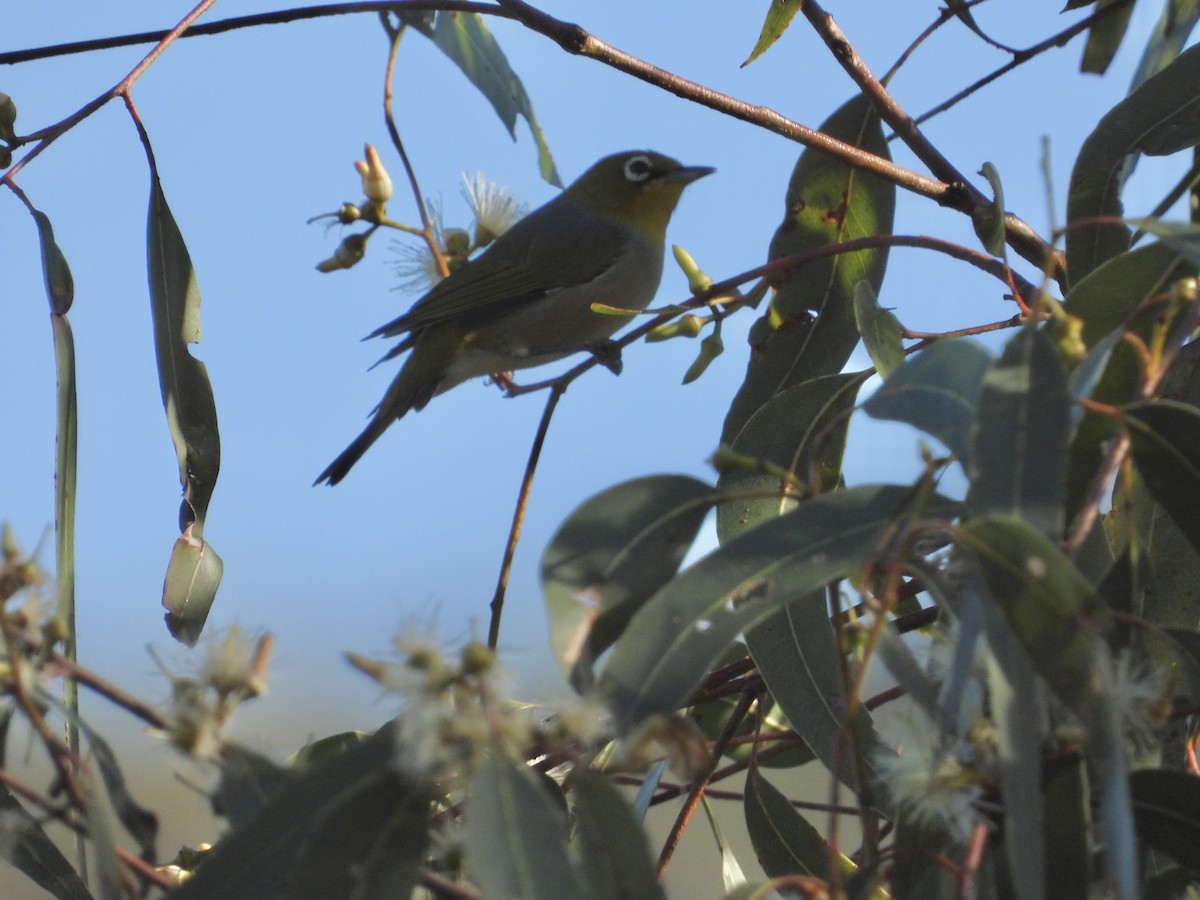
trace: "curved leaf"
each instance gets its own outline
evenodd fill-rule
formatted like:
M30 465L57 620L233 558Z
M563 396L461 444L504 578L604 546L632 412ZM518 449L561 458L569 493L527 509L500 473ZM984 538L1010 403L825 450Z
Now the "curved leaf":
M1059 537L1063 526L1063 509L1072 400L1068 390L1065 368L1054 344L1041 330L1025 326L1006 345L1002 353L984 375L978 403L968 507L976 514L1007 514L1021 518L1050 538Z
M879 375L886 380L892 372L904 362L905 356L902 344L903 329L899 321L891 311L880 306L876 295L869 282L863 281L856 285L854 295L854 308L856 324L866 349Z
M905 422L938 439L969 469L973 464L973 443L971 438L980 388L992 358L981 346L968 340L957 339L936 342L918 353L894 373L863 405L863 410L875 418Z
M834 579L846 575L866 561L886 553L896 519L904 515L915 494L911 489L895 486L867 486L818 496L786 515L768 521L734 539L671 580L644 605L617 642L603 670L599 687L607 696L618 726L626 731L651 716L676 711L712 663L735 637L793 599L805 596ZM929 515L949 515L954 505L938 498Z
M819 465L820 489L831 490L839 484L850 411L867 372L826 376L792 386L766 403L747 421L732 441L733 452L774 464L808 482ZM795 504L782 496L780 478L761 471L733 470L722 474L717 487L730 498L718 507L718 535L722 542L766 519L780 515Z
M507 58L478 13L440 11L432 25L422 14L404 16L403 20L429 39L454 62L488 101L515 140L517 117L525 117L537 150L541 177L551 184L561 187L562 183L529 97L521 81L509 64Z
M1073 167L1068 202L1068 223L1095 216L1119 216L1124 212L1119 198L1130 167L1129 159L1140 153L1166 155L1200 143L1200 96L1194 87L1200 82L1200 47L1191 47L1161 71L1145 81L1104 116L1084 143ZM1131 236L1124 225L1091 224L1074 227L1067 231L1066 242L1069 280L1073 285L1108 260L1128 250Z
M852 307L855 286L865 279L878 294L886 266L886 248L825 257L783 277L766 315L752 327L749 339L753 349L745 379L727 415L720 442L731 445L746 421L767 401L794 384L841 372L859 338ZM772 240L769 255L772 260L856 238L891 233L895 206L895 187L877 177L852 168L817 150L804 150L793 172L786 195L787 214ZM857 95L822 124L819 130L885 158L890 156L877 113L869 102Z
M998 257L1006 258L1007 248L1004 223L1005 209L1003 188L997 168L990 162L985 162L978 173L987 179L993 191L993 201L984 214L978 216L972 221L976 233L988 253Z
M542 557L541 578L555 656L577 685L590 685L592 663L614 642L643 603L676 573L715 499L713 486L693 478L676 474L639 478L611 487L580 505L557 530Z
M608 778L592 770L576 769L569 778L568 787L573 798L575 841L579 848L583 871L587 879L588 897L597 900L661 900L665 895L659 882L645 832L626 799Z
M1131 90L1168 65L1180 52L1200 17L1200 0L1166 0L1161 17L1149 39L1131 83Z
M192 356L186 347L200 340L199 311L201 296L189 252L163 193L156 173L152 177L147 239L150 298L161 392L172 440L175 446L184 496L180 511L180 537L173 551L162 600L170 633L189 644L194 644L205 622L221 576L221 561L203 540L204 521L220 467L220 443L214 397L204 364Z
M72 305L74 296L74 285L72 273L64 255L55 241L52 226L48 217L39 210L32 211L37 226L41 250L44 280L47 296L53 313L60 316L65 315Z
M491 755L471 779L467 797L465 835L466 860L472 879L486 897L546 900L586 896L570 865L567 849L567 822L560 807L552 802L544 786L525 765Z
M43 829L37 818L27 811L5 786L0 786L0 857L27 876L57 900L92 900L92 895L69 862Z
M773 878L796 874L825 878L829 868L829 848L819 832L791 804L784 795L764 778L757 768L752 768L747 776L743 807L748 833L757 858L765 873Z
M1200 410L1187 404L1166 400L1135 404L1124 410L1134 456L1140 475L1153 497L1168 513L1195 549L1200 550L1200 519L1196 516L1200 505Z
M796 14L802 8L802 0L771 0L766 17L756 44L747 59L741 64L743 68L755 60L774 44L788 27Z

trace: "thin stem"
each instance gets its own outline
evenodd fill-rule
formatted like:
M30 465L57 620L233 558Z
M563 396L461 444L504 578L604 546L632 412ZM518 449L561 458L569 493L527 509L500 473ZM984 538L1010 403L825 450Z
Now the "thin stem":
M712 748L709 763L704 771L697 776L687 798L681 807L674 823L666 839L658 860L657 870L660 881L682 837L683 831L703 797L707 786L712 779L718 762L728 743L747 714L757 695L753 693L744 693L735 707Z
M551 420L558 402L570 382L564 382L551 388L530 452L519 492L495 590L490 606L490 618L488 636L488 647L495 649L498 643L502 612L512 566L537 466Z

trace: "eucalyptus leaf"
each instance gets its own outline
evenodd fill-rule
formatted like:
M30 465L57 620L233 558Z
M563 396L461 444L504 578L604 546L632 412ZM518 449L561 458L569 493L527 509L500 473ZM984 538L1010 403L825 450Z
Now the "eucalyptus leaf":
M1124 212L1119 198L1130 168L1129 159L1140 153L1166 155L1200 143L1200 95L1194 88L1200 81L1200 47L1192 47L1135 89L1103 117L1083 145L1074 165L1069 192L1067 216L1069 223L1096 216L1119 216ZM1074 285L1104 262L1126 251L1131 243L1128 228L1119 224L1081 224L1068 230L1066 240L1069 282Z
M33 210L33 215L37 226L41 248L44 282L51 310L56 315L66 315L72 305L74 296L74 283L72 273L65 257L55 240L52 226L48 217L41 211Z
M541 576L555 657L579 688L590 684L592 663L616 640L641 605L676 573L716 498L712 486L692 477L677 475L660 475L631 480L605 490L578 507L558 529L542 557Z
M743 426L734 438L731 449L738 454L765 461L793 474L804 483L816 478L818 490L831 490L839 485L850 411L868 373L854 373L823 376L788 388L763 405ZM784 494L780 478L767 472L733 469L722 473L717 486L728 499L718 507L718 536L722 542L792 508L795 502Z
M1006 257L1007 246L1005 238L1005 208L1003 188L997 168L990 162L985 162L979 172L988 180L993 192L993 201L984 213L977 214L973 222L976 233L988 253L998 257Z
M162 398L176 452L184 495L180 511L180 538L175 545L164 586L163 603L170 632L190 645L195 643L204 624L221 577L222 563L203 538L205 518L220 467L220 444L214 396L204 363L192 357L187 345L200 341L200 291L188 249L164 196L157 176L153 175L147 233L149 283L156 354Z
M568 897L584 897L585 893L570 864L567 847L567 821L559 806L552 802L543 783L524 765L492 754L471 778L467 793L465 843L467 865L473 881L487 897L533 900L557 900Z
M905 356L902 341L903 329L900 322L891 311L880 306L876 294L868 281L861 281L856 285L854 295L854 310L856 323L864 345L879 375L886 380L894 370L904 362Z
M802 7L802 0L771 0L759 37L749 56L741 65L745 67L755 60L774 44L788 27L796 14Z
M817 496L786 515L768 521L734 539L672 579L641 608L615 646L603 670L600 684L621 730L628 730L652 715L668 715L678 708L712 663L737 636L792 600L809 594L835 578L846 576L866 561L886 554L897 523L915 497L911 489L894 486L867 486ZM950 516L955 505L938 498L922 514Z
M569 776L568 788L573 799L575 837L590 898L597 900L661 900L665 895L659 882L645 832L626 799L608 778L596 771L578 769Z
M1181 771L1162 769L1144 769L1132 773L1130 777L1134 817L1140 839L1196 873L1200 873L1200 779Z
M1125 420L1128 426L1134 458L1144 483L1156 501L1162 505L1195 548L1200 551L1200 518L1195 514L1200 507L1200 409L1175 401L1163 400L1135 404L1125 409Z
M540 174L548 183L561 187L562 183L531 101L521 81L511 67L506 56L478 13L439 11L432 25L426 18L405 18L407 22L429 39L453 61L487 100L515 140L517 117L525 118L537 149Z
M752 349L745 379L726 416L720 442L730 446L746 422L761 406L792 385L842 371L859 339L852 308L855 285L865 279L878 294L884 276L888 251L883 248L823 257L783 277L765 315L751 328L749 339ZM818 150L805 149L794 168L786 195L786 214L770 245L771 261L853 239L892 233L896 187L876 176L851 167ZM820 131L886 159L890 157L878 114L871 103L857 94L822 123Z
M1161 16L1148 41L1131 83L1131 90L1162 69L1177 57L1200 18L1200 0L1165 0Z
M27 811L5 786L0 786L0 856L57 900L92 900L92 895L76 871L43 829L37 818Z
M973 465L973 442L971 436L981 384L992 358L981 346L968 340L956 339L936 342L915 355L893 374L863 405L863 410L874 418L906 422L938 439L954 454L966 469Z
M975 514L1007 514L1019 517L1052 539L1061 536L1072 399L1068 391L1066 370L1054 345L1042 331L1026 326L1008 341L1002 353L984 375L978 403L968 504Z
M1106 71L1124 38L1133 9L1133 3L1122 0L1099 0L1097 11L1120 4L1120 8L1096 20L1090 27L1079 71L1086 73L1102 74Z
M797 874L802 874L824 879L828 872L830 858L828 846L817 829L794 808L785 796L766 779L757 768L752 768L747 777L743 805L747 829L757 858L765 873L774 878ZM854 865L842 857L851 872Z

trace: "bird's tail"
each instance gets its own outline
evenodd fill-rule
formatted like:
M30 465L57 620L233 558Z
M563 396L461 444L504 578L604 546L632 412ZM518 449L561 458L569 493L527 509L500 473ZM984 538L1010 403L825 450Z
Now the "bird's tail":
M414 358L410 356L390 386L384 397L374 411L371 421L363 431L316 479L314 486L324 482L332 486L339 482L392 423L414 409L421 410L437 391L444 377L440 365L436 368L427 365L427 357Z

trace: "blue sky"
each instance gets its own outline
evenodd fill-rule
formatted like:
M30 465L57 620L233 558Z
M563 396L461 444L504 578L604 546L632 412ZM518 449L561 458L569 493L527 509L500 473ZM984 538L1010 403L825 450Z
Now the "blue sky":
M309 487L314 478L360 429L395 369L367 370L387 346L358 339L417 299L395 291L394 253L377 238L363 264L328 276L314 270L342 236L305 220L361 197L353 162L371 141L400 181L380 112L386 41L373 15L357 15L185 40L171 47L132 92L153 141L167 198L190 246L203 294L203 341L193 352L208 365L221 420L223 461L205 533L225 560L225 578L208 627L268 628L278 639L270 701L242 712L242 732L259 745L287 752L316 728L370 727L387 715L388 701L340 660L343 650L382 654L403 620L436 618L448 643L483 633L511 512L544 394L505 399L481 382L463 385L395 426L336 489ZM21 187L51 219L78 286L72 316L79 362L78 600L81 661L146 697L165 698L167 687L144 648L152 643L172 666L187 665L162 625L161 584L176 529L179 484L154 370L144 259L148 175L137 137L121 104L113 102L56 143L19 176ZM560 48L512 23L496 20L493 31L526 85L565 180L610 151L647 147L719 170L687 191L668 233L718 279L762 264L800 147L763 130L712 113ZM500 647L535 696L556 693L536 576L539 557L554 530L578 503L617 481L661 471L712 477L706 463L746 364L749 311L726 323L724 354L695 385L679 384L699 345L680 340L627 349L621 378L596 369L565 394L546 445L512 579ZM1003 176L1009 208L1046 234L1049 215L1040 164L1043 134L1050 138L1055 204L1061 215L1072 160L1091 123L1123 95L1157 10L1140 4L1126 45L1104 79L1077 75L1082 42L1046 54L926 126L930 138L966 173L991 160ZM742 70L767 4L547 3L543 7L664 68L815 126L852 94L852 86L801 17L769 54ZM0 381L5 387L5 439L0 444L0 514L30 549L53 523L54 367L35 231L22 206L6 192L0 202L3 225ZM536 207L555 193L538 176L527 132L512 142L490 109L439 51L415 33L404 40L395 80L397 120L426 195L441 199L448 224L469 225L460 174L482 171ZM999 283L925 251L894 251L880 301L914 329L946 330L1011 316ZM0 68L0 89L16 99L21 134L59 120L124 76L145 49L125 49ZM3 51L170 26L189 5L140 1L116 5L23 3L5 14ZM951 24L921 48L891 86L900 103L916 115L1006 60ZM828 6L869 66L881 74L936 14L935 5L858 0ZM914 440L900 428L855 419L847 468L851 482L908 479L918 466ZM1076 20L1038 0L995 0L976 9L977 19L1000 39L1023 47ZM976 244L964 217L901 192L895 229ZM1176 166L1142 163L1128 196L1130 212L1146 212L1179 174ZM686 279L668 262L658 302L684 299ZM279 7L246 0L216 5L208 20ZM402 185L389 209L395 219L416 220ZM923 171L902 147L893 146L897 161ZM39 557L52 567L52 540Z

